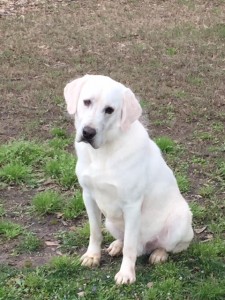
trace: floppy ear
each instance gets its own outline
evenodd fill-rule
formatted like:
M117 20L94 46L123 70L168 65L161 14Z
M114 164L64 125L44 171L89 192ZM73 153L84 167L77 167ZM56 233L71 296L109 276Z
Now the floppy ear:
M128 88L124 91L123 98L123 104L122 111L121 126L122 130L125 130L129 128L131 124L135 121L140 117L142 113L142 109L140 105L133 92Z
M82 77L74 80L66 85L64 89L64 97L66 101L67 105L67 109L68 113L72 115L76 113L77 105L79 97L82 87L86 80L88 75L86 75Z

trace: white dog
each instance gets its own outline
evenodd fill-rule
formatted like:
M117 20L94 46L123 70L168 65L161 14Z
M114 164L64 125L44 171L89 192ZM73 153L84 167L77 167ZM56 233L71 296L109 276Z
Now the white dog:
M78 157L76 172L79 182L83 189L83 196L90 223L90 237L88 249L81 259L83 265L88 266L98 265L100 261L102 236L101 231L101 214L105 216L106 227L116 240L108 247L108 252L112 257L123 253L123 258L120 270L115 277L116 284L133 283L135 280L135 264L137 256L144 254L150 254L150 263L164 262L168 256L167 252L178 252L187 248L193 237L192 222L192 215L186 202L180 192L174 175L162 157L159 148L148 136L147 132L138 120L142 111L137 99L130 89L108 77L97 75L86 75L67 84L64 90L64 94L69 114L75 115L76 138L75 145Z

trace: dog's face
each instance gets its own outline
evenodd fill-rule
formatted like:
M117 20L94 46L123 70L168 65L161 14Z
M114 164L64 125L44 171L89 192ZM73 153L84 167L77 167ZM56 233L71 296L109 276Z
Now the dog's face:
M93 148L97 149L116 138L121 132L127 130L134 121L138 119L141 114L141 108L133 93L123 85L106 76L94 75L87 75L68 83L64 90L64 94L67 104L68 113L75 115L76 138L76 142L85 142L90 144Z

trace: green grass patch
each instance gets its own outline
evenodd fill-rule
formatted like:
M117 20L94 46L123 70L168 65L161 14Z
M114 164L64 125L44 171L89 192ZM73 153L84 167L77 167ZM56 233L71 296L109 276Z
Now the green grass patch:
M83 214L85 210L85 206L82 198L82 194L78 191L73 198L71 198L68 200L67 201L63 207L62 214L63 212L63 218L66 219L73 219Z
M20 242L16 249L18 253L28 253L35 252L39 250L43 247L43 243L36 235L31 232L27 232L23 237Z
M54 191L50 190L48 190L35 195L32 201L32 204L35 210L36 211L41 214L49 214L57 212L61 210L63 206L63 201L62 196L58 193Z
M176 48L171 47L166 49L166 54L170 56L172 56L176 55L178 51L177 50Z
M191 211L192 211L194 220L202 221L206 216L206 209L205 207L201 205L196 202L192 202L188 205L190 205Z
M21 234L23 233L23 227L20 225L9 221L1 220L0 221L0 236L2 235L3 237L7 239L11 239L15 238Z
M181 193L185 193L189 191L190 189L190 182L187 176L183 174L177 173L176 176L177 181L179 188L181 192Z
M14 184L27 183L32 181L32 171L30 167L25 165L20 162L14 162L16 163L11 162L3 166L0 171L0 180L2 180L2 181L10 184Z
M214 194L215 190L213 186L211 185L206 184L208 185L203 185L199 190L199 194L204 198L209 198Z
M60 241L61 246L60 249L65 253L72 253L76 252L79 248L88 246L89 236L90 234L89 223L84 223L82 227L77 227L72 231L65 231L59 232L56 236Z
M21 140L12 142L1 146L0 149L0 177L1 181L10 184L19 184L23 183L30 184L37 184L41 175L43 178L43 173L48 177L55 179L59 185L68 188L73 187L77 182L75 174L75 156L63 149L72 143L71 139L66 137L64 131L57 130L53 131L55 137L48 142L43 144L33 141L29 141Z
M63 139L67 139L68 137L68 135L66 131L64 130L66 129L56 127L51 130L51 135L52 133L53 137L57 137Z
M67 188L69 188L74 187L77 182L77 180L75 174L75 159L74 155L66 152L60 151L55 155L55 156L46 163L45 170L46 175L51 177L52 178L56 179L57 182L63 186Z
M0 165L4 165L8 163L13 163L17 162L24 165L28 166L32 166L39 163L44 160L42 159L45 157L49 154L49 149L47 150L44 145L42 145L39 143L34 141L16 140L15 141L5 144L0 147Z
M174 141L168 137L164 136L160 137L156 139L155 140L156 143L161 150L163 152L167 153L171 153L175 151L176 145Z

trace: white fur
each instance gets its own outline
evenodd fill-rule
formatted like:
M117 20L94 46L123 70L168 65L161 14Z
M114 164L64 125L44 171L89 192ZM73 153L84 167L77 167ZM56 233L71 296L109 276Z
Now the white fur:
M116 284L131 283L135 281L135 267L136 257L147 253L151 254L150 259L151 263L165 261L167 257L167 252L178 252L187 248L193 237L192 222L192 216L187 203L180 193L176 180L172 172L165 162L158 147L148 136L147 132L138 120L141 114L141 107L130 89L108 77L97 75L87 75L68 84L64 93L68 108L68 112L75 115L76 138L75 145L78 157L76 172L79 182L83 189L83 196L90 223L90 238L88 250L81 259L84 265L91 266L98 265L100 261L102 236L101 231L101 214L105 216L106 227L117 240L110 245L108 252L113 256L123 253L123 258L120 270L115 276ZM96 129L96 135L90 144L82 142L82 134L84 126L89 126ZM105 108L109 106L114 108L114 112L110 114L105 113ZM91 100L91 105L86 107L83 100Z

